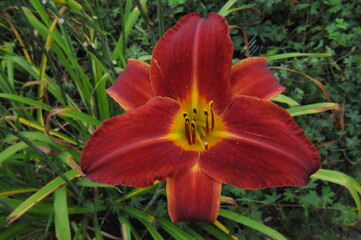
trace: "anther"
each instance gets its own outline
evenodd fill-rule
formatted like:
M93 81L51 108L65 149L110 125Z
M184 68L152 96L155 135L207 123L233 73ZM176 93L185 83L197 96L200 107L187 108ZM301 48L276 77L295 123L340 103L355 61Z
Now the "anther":
M196 125L195 121L191 121L191 125L192 139L192 144L196 144Z
M185 131L185 135L189 145L193 144L192 143L190 136L189 124L190 120L188 116L183 117L185 118L185 126L184 124Z
M209 125L208 116L208 112L205 108L204 111L205 119L206 127L206 131L205 136L207 139L209 132Z
M214 116L214 110L213 112L214 103L215 102L211 101L210 100L209 107L211 114L211 130L214 130L215 121Z
M188 116L187 112L183 112L183 116L184 118L188 117Z
M206 150L208 150L208 142L204 142L205 151Z

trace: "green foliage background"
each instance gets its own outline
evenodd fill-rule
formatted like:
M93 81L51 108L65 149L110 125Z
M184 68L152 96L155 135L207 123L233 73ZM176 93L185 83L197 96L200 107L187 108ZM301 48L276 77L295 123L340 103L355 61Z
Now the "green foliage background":
M82 10L72 1L68 1L63 14L59 13L62 1L15 1L0 1L0 114L0 239L87 239L112 239L111 236L138 239L231 239L231 235L240 239L264 239L266 230L259 232L254 229L255 224L247 227L232 219L228 212L222 212L218 222L224 226L200 223L192 224L183 223L171 224L167 216L163 183L145 191L122 186L114 188L93 183L68 171L75 166L71 159L79 164L79 151L99 122L123 112L105 93L104 89L110 86L126 65L126 58L149 60L155 43L179 18L190 12L199 12L206 16L208 12L217 12L226 4L234 3L227 16L228 24L240 26L248 33L252 55L272 56L285 53L329 53L333 56L328 58L310 57L287 58L270 61L270 66L279 66L284 69L272 69L282 84L288 88L285 94L303 105L327 101L320 88L303 76L285 70L285 68L295 69L318 80L324 85L332 100L343 107L343 112L337 114L344 122L344 131L333 122L335 115L328 111L317 114L297 116L296 120L319 149L322 161L322 168L340 171L361 182L361 107L361 57L360 52L361 26L361 1L330 0L326 1L297 0L217 1L172 0L142 1L79 0ZM233 198L237 204L222 203L222 208L265 224L290 239L360 239L361 227L353 199L346 188L340 185L318 180L312 180L308 186L246 191L230 186L223 186L222 195ZM40 203L32 207L10 225L6 225L15 208L40 189L44 190L38 194ZM245 42L241 30L232 27L231 33L235 46L234 59L245 59ZM56 16L62 19L56 26L54 33L48 31ZM52 129L51 136L57 135L57 139L50 138L45 132L46 128ZM46 47L47 35L52 35L50 46ZM135 11L137 5L144 10ZM229 235L223 232L226 228L230 231Z

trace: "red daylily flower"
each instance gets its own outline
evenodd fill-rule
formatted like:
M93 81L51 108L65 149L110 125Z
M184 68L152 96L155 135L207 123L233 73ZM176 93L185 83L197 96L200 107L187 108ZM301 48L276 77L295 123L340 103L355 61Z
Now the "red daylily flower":
M268 68L266 59L259 57L248 58L232 65L233 46L225 18L215 13L209 14L208 19L193 13L185 16L159 40L155 47L150 65L138 60L130 59L126 68L112 87L106 91L128 112L105 121L98 127L84 147L81 163L83 172L93 181L115 185L119 184L145 188L152 186L155 180L167 181L168 210L172 221L205 221L214 222L217 218L220 205L221 183L230 184L243 189L252 189L307 184L309 176L318 170L320 165L319 154L314 146L287 112L269 100L284 90Z

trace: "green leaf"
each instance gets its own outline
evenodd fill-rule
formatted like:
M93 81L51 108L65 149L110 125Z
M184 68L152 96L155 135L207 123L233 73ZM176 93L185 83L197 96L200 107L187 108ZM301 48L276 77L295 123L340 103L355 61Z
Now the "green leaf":
M300 106L296 106L286 109L290 114L290 115L294 117L295 116L310 114L312 114L326 111L331 110L336 110L340 111L341 109L341 107L336 103L329 102L325 102L323 103L319 103L306 105Z
M122 234L124 240L130 240L132 239L131 234L131 228L132 228L131 224L129 220L126 216L122 215L119 215L118 217L118 221L120 222Z
M154 186L147 188L138 188L131 191L127 193L118 199L117 198L116 202L120 202L133 197L137 196L141 194L147 193L147 192L152 190L157 186L159 182L156 182L154 185Z
M232 238L231 237L212 225L208 223L200 222L201 223L196 223L196 225L208 233L212 235L218 240L232 240Z
M31 106L43 108L46 110L51 110L52 108L52 107L46 104L39 101L35 100L29 98L16 95L4 93L0 93L0 98L3 98L20 102Z
M25 142L19 142L12 145L1 152L0 153L0 164L4 162L13 155L19 151L23 150L29 147Z
M65 180L60 177L57 177L51 181L34 194L27 199L10 214L7 219L8 221L8 225L12 223L26 212L35 205L40 202L50 194L56 190L58 188L65 184ZM81 175L77 172L73 170L70 170L64 174L65 177L70 180Z
M79 178L76 183L76 185L80 186L89 187L109 187L113 188L114 186L106 184L97 183L90 180L86 178Z
M29 1L37 12L42 19L46 24L48 27L51 24L48 13L46 11L44 7L44 4L41 3L41 1L35 0L29 0Z
M163 229L169 233L175 239L183 240L187 240L192 239L192 236L187 233L176 225L170 222L168 219L164 218L157 218L157 220Z
M282 59L286 58L303 57L330 57L333 55L329 53L286 53L284 54L275 55L271 56L267 56L267 60L270 61Z
M0 196L9 196L22 193L35 192L39 190L38 188L28 187L17 187L15 188L11 188L1 189L0 192Z
M120 36L116 44L116 46L113 52L112 56L112 60L117 60L120 58L124 58L123 54L126 42L131 30L135 24L139 17L140 13L138 7L136 7L129 13L125 13L123 17L124 21L124 31ZM144 1L141 1L143 9L145 6L147 1L143 0Z
M222 209L220 209L219 216L221 216L229 219L233 221L237 222L261 232L270 237L277 240L287 240L287 238L277 231L265 225L264 224L241 215L237 213L232 212L228 210Z
M344 186L347 188L354 200L358 210L358 216L361 217L361 202L359 194L361 195L361 185L353 178L341 172L333 170L331 170L321 169L311 176L311 178L323 180L339 184Z
M219 14L225 17L226 16L229 14L229 9L238 1L236 0L230 0L226 2L223 7L219 10L218 14Z
M290 106L296 106L300 105L300 104L291 98L282 94L280 94L278 95L272 99L270 100L272 101L284 103L288 104Z
M95 118L78 110L79 109L69 108L62 108L61 111L63 113L59 114L66 117L69 117L95 126L99 126L101 122Z
M28 224L21 222L14 224L11 226L6 228L1 231L0 235L0 239L5 239L3 240L12 239L16 239L20 236L19 235L32 231L32 229Z
M101 206L100 207L96 207L93 205L80 206L74 205L76 206L68 206L68 213L71 214L91 214L105 210L105 207ZM27 211L27 213L31 213L43 215L53 215L55 211L54 210L54 204L46 203L40 202L42 203L38 203L32 207ZM12 198L0 196L0 200L1 202L5 202L7 204L12 208L16 208L21 205L23 201L19 199Z
M156 222L175 239L178 240L186 240L193 239L192 236L180 228L176 225L170 222L168 219L159 217L160 218L157 218L151 215L137 209L127 206L122 206L122 208L133 216L139 219L141 219L148 222Z
M8 118L14 121L17 121L23 124L41 131L44 132L45 132L45 128L44 126L32 121L30 121L26 119L18 117L15 117L11 116L11 118ZM58 137L66 141L75 145L79 144L73 139L62 133L52 130L50 130L50 134Z
M146 228L149 232L153 238L153 239L160 240L164 240L164 239L154 226L153 227L152 223L143 219L138 219Z
M56 235L57 239L65 240L67 239L71 239L68 211L67 198L66 186L63 186L56 190L54 196L54 210L55 214L54 216Z
M95 239L98 240L102 240L104 239L101 234L101 229L99 225L99 220L96 213L95 215L94 213L93 218L93 223L95 235Z

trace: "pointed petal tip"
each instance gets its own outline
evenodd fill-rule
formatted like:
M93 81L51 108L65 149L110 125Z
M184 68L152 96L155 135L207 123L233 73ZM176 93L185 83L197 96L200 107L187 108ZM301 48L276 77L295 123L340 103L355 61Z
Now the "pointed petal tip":
M260 98L265 100L269 100L286 90L286 88L281 85L273 74L270 70L267 65L267 59L263 57L250 57L240 61L232 66L232 79L231 83L232 87L232 90L235 95L241 95L252 96Z
M114 84L109 88L105 90L123 109L128 110L139 106L146 103L150 99L154 96L149 77L150 65L142 61L135 59L128 59L128 63L126 67L122 73L120 73Z
M215 222L218 216L220 204L221 183L213 179L204 173L197 167L193 167L189 169L167 178L167 188L168 210L172 222Z

